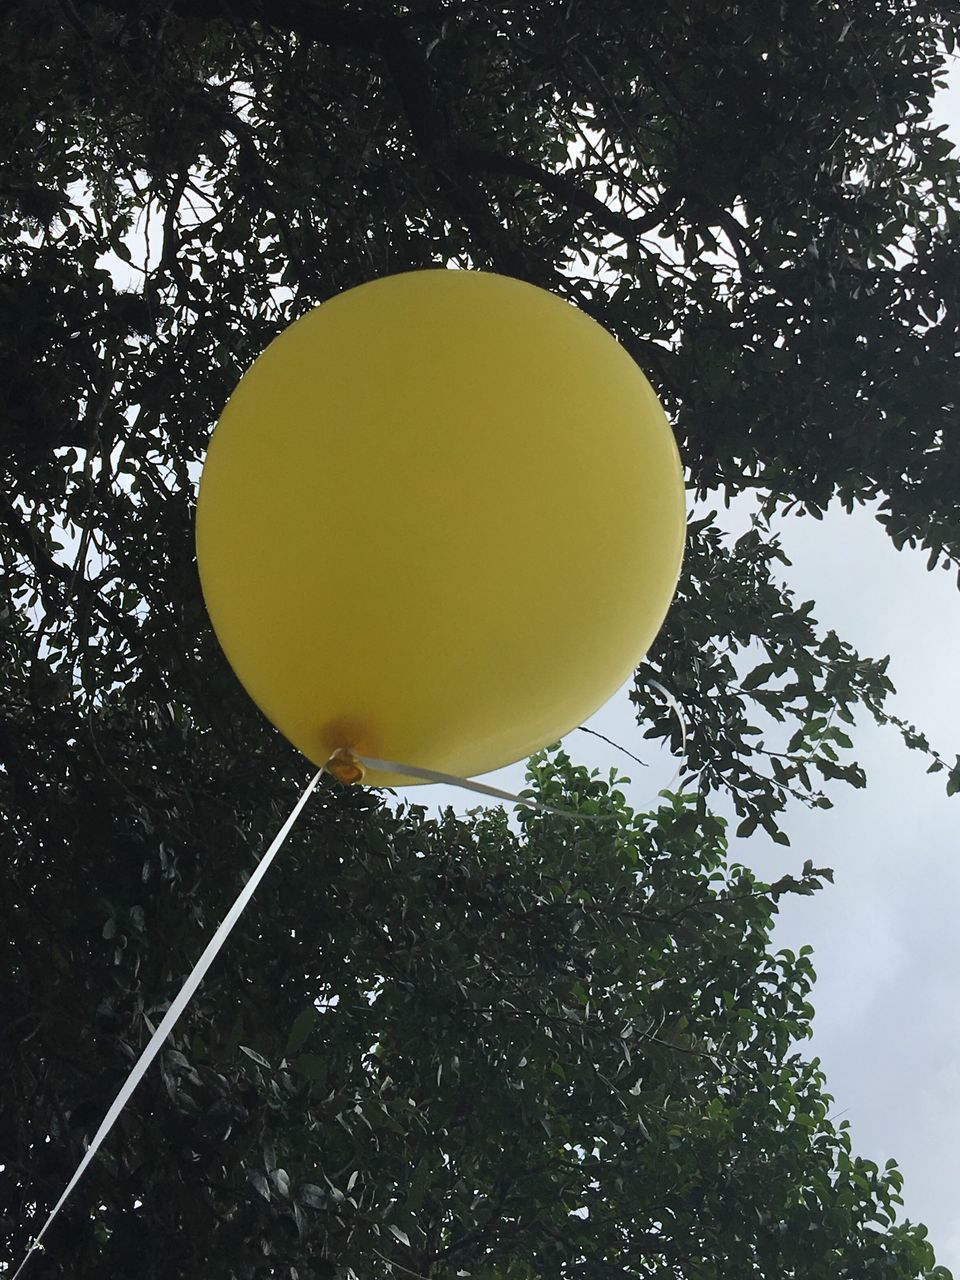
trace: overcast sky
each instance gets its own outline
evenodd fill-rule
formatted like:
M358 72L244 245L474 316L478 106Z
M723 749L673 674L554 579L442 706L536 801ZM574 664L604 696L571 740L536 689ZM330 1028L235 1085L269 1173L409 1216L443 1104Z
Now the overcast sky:
M904 1171L904 1215L927 1225L940 1262L960 1276L960 927L960 795L946 799L942 774L927 776L923 758L904 749L895 731L861 723L855 735L856 756L868 771L867 790L833 789L834 810L810 812L796 806L787 825L793 847L784 850L761 836L732 843L731 855L767 879L799 869L807 856L836 870L836 883L812 898L785 900L774 938L778 946L813 945L818 980L813 993L815 1037L806 1050L820 1057L834 1098L833 1115L851 1121L854 1152L879 1163L893 1155ZM854 644L865 657L892 656L890 673L898 692L891 709L921 728L950 762L960 749L960 600L955 573L926 573L924 553L896 550L870 514L834 512L820 522L807 518L784 521L781 534L794 566L784 575L801 600L814 599L820 622ZM574 732L563 744L574 760L607 770L611 764L634 777L629 799L644 809L673 773L673 764L644 741L623 691L588 723L650 762L643 770L596 739ZM940 98L939 115L960 147L960 62L954 61L950 92ZM431 806L450 803L461 813L477 798L436 786L405 794ZM490 775L491 783L515 790L523 785L522 765Z

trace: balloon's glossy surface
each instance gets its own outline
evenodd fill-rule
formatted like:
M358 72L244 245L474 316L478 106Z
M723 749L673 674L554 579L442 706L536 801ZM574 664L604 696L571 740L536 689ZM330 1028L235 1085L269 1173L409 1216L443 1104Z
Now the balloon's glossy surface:
M671 430L654 393L633 360L602 327L567 303L526 283L488 273L430 270L383 278L339 295L296 321L269 346L240 381L211 439L198 498L197 547L203 590L215 631L236 674L268 718L311 760L322 765L337 747L470 777L515 761L558 739L600 707L639 664L663 620L678 581L686 509L680 462ZM399 778L367 775L372 784L401 783Z

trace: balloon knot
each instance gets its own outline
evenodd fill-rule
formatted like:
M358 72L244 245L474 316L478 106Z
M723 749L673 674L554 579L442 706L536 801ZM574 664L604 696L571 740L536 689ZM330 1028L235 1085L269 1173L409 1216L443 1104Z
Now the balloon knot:
M344 785L352 785L362 782L366 773L365 767L353 752L348 748L338 748L331 755L324 765L324 771L332 775Z

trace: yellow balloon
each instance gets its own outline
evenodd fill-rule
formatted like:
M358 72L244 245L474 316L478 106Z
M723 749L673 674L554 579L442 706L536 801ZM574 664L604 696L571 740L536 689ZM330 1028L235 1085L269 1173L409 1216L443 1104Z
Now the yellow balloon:
M661 625L676 587L683 551L685 504L680 458L662 407L636 363L600 325L564 301L527 283L489 273L437 269L386 277L347 291L299 318L253 363L231 396L211 440L198 494L196 538L203 592L215 631L236 674L267 717L311 760L321 766L338 748L467 777L525 757L561 737L600 707L640 663ZM373 785L408 785L411 779L383 773L366 775Z

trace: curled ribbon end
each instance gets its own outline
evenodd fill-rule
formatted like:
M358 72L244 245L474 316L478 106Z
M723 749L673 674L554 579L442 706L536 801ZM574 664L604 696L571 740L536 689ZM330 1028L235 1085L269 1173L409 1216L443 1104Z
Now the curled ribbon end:
M366 774L366 768L357 756L348 748L338 748L331 755L324 765L323 770L333 776L343 785L354 785L362 782Z

